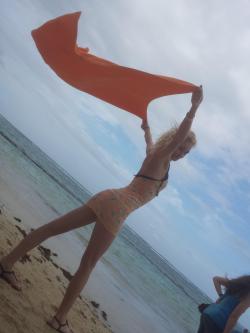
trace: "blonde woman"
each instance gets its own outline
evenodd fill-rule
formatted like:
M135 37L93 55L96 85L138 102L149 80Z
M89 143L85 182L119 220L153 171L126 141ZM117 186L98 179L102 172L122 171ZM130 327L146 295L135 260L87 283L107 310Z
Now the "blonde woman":
M230 279L221 277L214 277L213 280L216 291L219 297L217 301L209 305L203 310L200 321L200 325L197 333L231 333L238 320L243 313L250 307L250 275L246 275L234 279Z
M197 110L203 98L203 92L201 86L192 94L191 103L191 108L178 128L172 129L161 136L155 144L153 144L149 127L146 121L142 121L142 128L145 132L146 150L146 156L139 171L128 186L118 189L111 189L103 191L95 195L83 206L33 231L15 248L0 261L0 277L7 281L14 289L21 290L20 286L12 269L15 262L33 248L48 238L96 222L88 245L82 258L78 269L72 279L67 289L61 304L53 318L47 323L60 333L67 333L71 332L66 319L68 313L87 281L95 265L114 240L124 221L131 212L144 205L158 195L161 190L166 186L170 162L184 157L192 148L196 142L195 135L191 130L192 123Z

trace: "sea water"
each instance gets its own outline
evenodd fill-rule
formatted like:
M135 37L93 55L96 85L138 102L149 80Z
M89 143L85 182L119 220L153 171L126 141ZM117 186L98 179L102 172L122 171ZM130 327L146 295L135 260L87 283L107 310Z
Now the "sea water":
M166 260L157 253L137 234L126 225L102 260L107 269L118 280L114 287L119 289L119 280L126 288L126 292L133 294L140 303L145 305L161 319L161 325L165 326L166 332L193 333L198 329L199 313L197 309L198 304L211 300L189 281ZM2 169L10 169L24 181L28 183L32 191L36 192L44 203L58 215L63 214L79 206L92 195L84 186L80 184L22 134L4 118L0 115L0 158ZM85 243L91 233L91 228L82 228L77 231L79 240ZM165 327L160 327L159 332L163 331Z

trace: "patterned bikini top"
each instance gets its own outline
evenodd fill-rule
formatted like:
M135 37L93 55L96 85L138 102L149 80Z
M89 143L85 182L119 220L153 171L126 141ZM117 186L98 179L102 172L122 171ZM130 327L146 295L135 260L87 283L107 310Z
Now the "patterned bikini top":
M165 176L161 179L154 178L146 175L140 174L136 174L135 177L140 177L150 180L154 181L158 181L160 182L159 186L157 190L156 196L158 196L158 195L163 183L168 180L169 174L170 165L169 163Z

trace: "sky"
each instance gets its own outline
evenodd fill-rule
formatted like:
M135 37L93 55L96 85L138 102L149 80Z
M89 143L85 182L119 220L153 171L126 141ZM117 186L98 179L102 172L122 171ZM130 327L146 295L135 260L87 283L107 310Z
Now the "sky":
M170 176L167 188L149 204L133 213L126 222L178 269L211 297L215 297L211 279L215 275L234 277L244 274L250 274L250 147L249 143L250 113L248 105L250 66L250 27L249 22L250 4L248 0L229 1L169 0L91 0L75 0L11 1L3 0L1 4L0 41L0 113L58 163L91 192L95 193L104 189L126 186L138 170L145 156L145 144L139 118L75 89L64 82L44 63L29 33L48 20L70 12L82 11L78 29L78 46L89 47L91 53L119 64L152 73L176 77L204 87L204 100L194 120L193 129L196 133L198 141L196 148L185 158L171 164ZM190 94L159 98L149 104L148 116L154 140L174 124L181 121L190 107ZM249 320L250 316L244 316L243 323Z

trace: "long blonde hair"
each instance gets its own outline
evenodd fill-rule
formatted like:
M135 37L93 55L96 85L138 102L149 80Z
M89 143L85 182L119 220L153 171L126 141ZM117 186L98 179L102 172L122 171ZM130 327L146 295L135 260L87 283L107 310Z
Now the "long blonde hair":
M169 145L172 140L178 129L178 126L176 125L171 128L171 129L164 133L158 138L153 147L153 150L156 151L160 151L164 149ZM190 146L193 147L195 146L197 142L195 133L191 130L190 130L187 135L184 141L186 144L186 142L190 143Z

